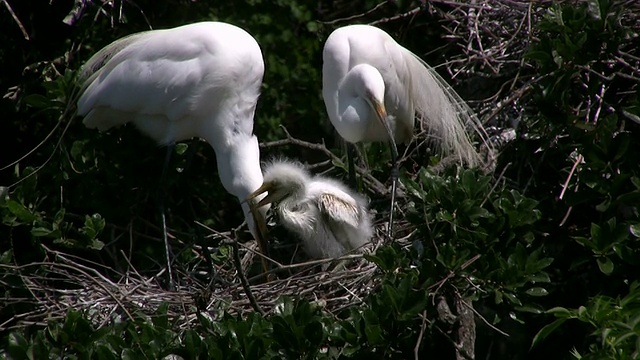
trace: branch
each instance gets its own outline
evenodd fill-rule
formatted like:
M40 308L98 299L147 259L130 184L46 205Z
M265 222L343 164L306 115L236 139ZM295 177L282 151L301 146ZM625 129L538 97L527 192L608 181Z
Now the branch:
M21 31L26 41L30 40L30 37L28 33L23 25L13 10L7 0L2 0L2 1Z
M231 243L233 248L233 253L234 263L240 279L242 286L247 297L254 310L264 316L265 314L264 312L257 302L252 292L248 281L243 271L240 259L238 242L236 236L236 239L231 239Z

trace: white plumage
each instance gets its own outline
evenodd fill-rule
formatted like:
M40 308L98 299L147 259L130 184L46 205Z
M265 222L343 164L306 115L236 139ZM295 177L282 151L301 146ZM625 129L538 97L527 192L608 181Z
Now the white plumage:
M357 249L369 242L373 234L373 230L365 199L339 182L322 176L311 176L301 164L283 160L276 160L264 166L264 184L249 197L249 199L268 191L268 195L259 202L258 207L274 202L274 208L283 226L297 235L301 239L304 251L312 258L335 258Z
M84 82L77 105L79 115L84 116L84 125L103 131L130 121L143 133L162 145L197 137L205 139L215 150L219 176L224 187L228 192L243 200L263 183L258 140L253 133L253 119L264 71L264 63L259 45L249 33L233 25L216 22L201 22L171 29L142 32L117 40L96 53L83 67L80 77ZM242 203L245 217L251 231L255 237L258 231L248 204ZM264 217L266 208L259 210Z
M391 175L392 183L388 236L393 239L393 216L398 175L398 159L397 142L409 143L413 139L414 119L419 118L422 127L428 130L432 142L440 147L444 152L451 153L470 166L482 165L483 161L481 156L472 145L466 128L470 127L482 136L483 132L481 124L467 105L434 70L417 56L397 43L385 32L370 25L351 25L334 30L325 42L323 53L323 96L329 119L341 137L350 143L388 141L390 146L392 167ZM350 175L354 177L353 160L349 151L349 161Z
M484 137L481 125L470 108L466 104L434 70L417 56L400 45L385 32L375 27L366 25L352 25L336 29L325 42L323 54L323 97L330 121L342 137L350 143L394 140L392 146L399 142L409 143L413 139L414 118L420 119L431 135L433 142L446 152L454 154L471 167L482 164L482 158L471 143L465 127L469 126Z

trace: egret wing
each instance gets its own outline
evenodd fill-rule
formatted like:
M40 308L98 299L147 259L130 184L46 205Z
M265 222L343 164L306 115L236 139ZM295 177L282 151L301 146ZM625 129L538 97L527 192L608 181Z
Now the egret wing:
M154 31L141 34L121 43L117 42L98 58L90 60L89 67L94 69L93 75L84 83L84 90L78 102L78 114L84 115L94 108L105 107L121 111L152 115L157 114L164 114L170 119L178 119L188 112L192 112L199 93L208 76L207 72L211 54L206 53L196 38L182 40L172 39L174 34L161 31ZM101 62L103 66L97 69ZM109 50L115 51L114 55Z
M194 116L207 116L217 105L214 101L226 98L217 94L225 89L250 88L252 102L257 96L257 91L263 75L264 65L260 49L254 38L243 30L230 24L206 22L165 30L156 30L134 35L109 45L88 61L83 72L86 78L91 73L84 85L84 90L78 102L78 114L84 115L96 107L108 107L119 111L150 115L161 114L172 122L188 114Z
M332 193L324 193L319 196L318 203L321 214L326 218L333 222L336 222L348 225L357 229L360 219L360 210L355 202L346 200Z

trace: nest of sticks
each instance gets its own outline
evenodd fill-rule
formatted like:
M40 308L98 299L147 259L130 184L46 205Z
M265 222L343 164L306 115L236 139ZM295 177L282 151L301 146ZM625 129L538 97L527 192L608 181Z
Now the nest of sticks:
M222 264L212 264L209 284L199 280L197 274L179 273L177 277L185 280L178 281L173 290L167 290L165 269L152 276L145 276L131 265L123 272L87 261L81 257L42 246L45 260L19 266L11 265L0 265L0 281L8 291L3 302L6 308L15 305L30 311L15 314L0 324L0 329L7 330L33 325L46 326L48 321L64 319L69 309L82 312L98 328L117 320L134 319L134 314L155 314L162 304L167 306L167 314L187 329L192 321L197 321L197 313L216 319L225 312L233 315L256 311L264 315L272 312L283 296L312 301L330 313L336 313L349 306L360 303L376 287L377 267L361 254L347 255L338 259L316 260L283 265L271 259L271 269L266 273L257 272L252 278L248 278L252 268L259 268L260 257L255 240L242 243L232 238L230 233L212 232L211 237L230 247L230 259ZM11 297L12 289L28 290L29 297ZM204 250L196 246L193 250L198 252ZM199 272L204 272L203 267L199 267Z

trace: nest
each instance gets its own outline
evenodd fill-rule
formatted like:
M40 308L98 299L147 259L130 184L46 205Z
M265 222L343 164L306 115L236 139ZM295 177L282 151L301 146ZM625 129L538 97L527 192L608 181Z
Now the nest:
M361 254L347 255L337 259L316 260L285 265L271 259L271 270L247 280L247 275L253 266L260 264L256 241L240 243L230 238L230 234L213 232L212 237L232 243L232 258L220 265L213 265L210 284L206 284L187 274L180 274L187 281L179 281L173 290L168 290L162 285L166 280L165 269L154 276L145 276L131 266L123 273L85 260L74 255L41 246L47 256L45 261L18 266L1 265L4 285L20 283L30 293L31 297L12 297L9 289L4 300L5 306L19 305L31 305L28 312L16 314L0 324L0 329L5 330L34 325L45 326L48 321L64 319L69 309L82 312L98 328L117 320L134 319L134 314L155 314L162 304L167 306L167 315L173 318L182 328L188 328L200 313L214 320L225 313L234 315L257 311L264 315L274 311L282 295L314 302L327 312L337 314L344 308L360 303L376 287L378 268ZM6 286L17 290L21 286Z

